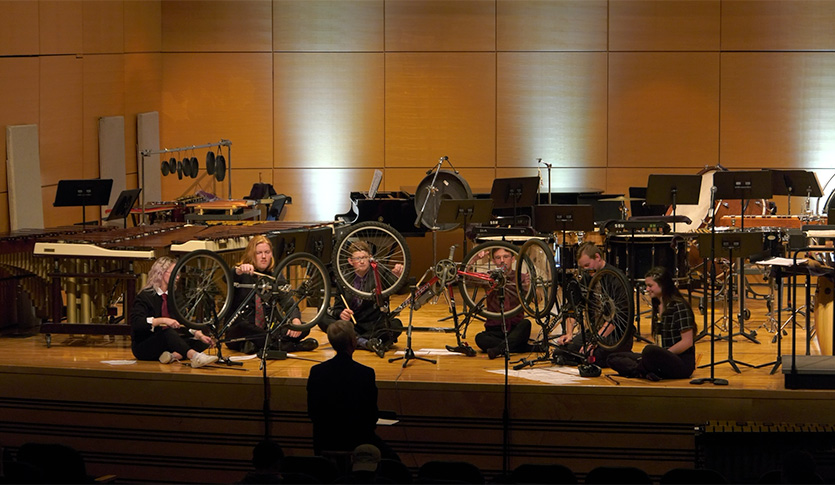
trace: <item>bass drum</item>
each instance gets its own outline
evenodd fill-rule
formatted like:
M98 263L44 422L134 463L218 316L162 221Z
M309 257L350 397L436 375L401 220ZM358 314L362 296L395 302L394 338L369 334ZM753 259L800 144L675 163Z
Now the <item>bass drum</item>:
M713 175L717 172L727 170L718 166L706 168L699 172L702 178L698 204L677 204L676 209L676 215L688 216L692 223L675 223L676 232L694 232L710 224L711 209L711 189L714 184ZM742 215L742 200L724 200L720 199L715 201L715 215L717 223L723 216ZM767 215L767 201L763 199L757 199L746 202L745 215ZM672 206L667 211L667 215L672 215Z
M415 206L419 221L426 227L433 230L447 231L461 227L459 222L444 222L438 223L437 219L441 201L453 199L472 199L473 195L469 184L457 173L446 170L439 170L437 173L433 171L429 174L418 184L415 195Z

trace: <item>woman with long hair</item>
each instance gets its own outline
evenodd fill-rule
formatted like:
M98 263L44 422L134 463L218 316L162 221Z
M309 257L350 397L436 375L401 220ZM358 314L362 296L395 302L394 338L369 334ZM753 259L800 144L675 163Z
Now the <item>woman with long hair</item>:
M165 364L185 358L189 358L194 369L217 361L217 357L201 353L213 344L212 339L199 331L189 331L169 315L167 303L168 283L176 261L169 257L160 257L153 264L149 272L146 285L140 290L130 311L130 317L132 344L132 352L137 359L150 361L157 360Z
M655 381L663 379L680 379L690 377L695 368L695 335L697 329L693 312L689 304L677 288L670 271L662 267L652 267L645 276L646 291L651 296L653 304L653 326L652 333L658 345L650 344L646 345L640 354L630 352L613 354L608 357L608 365L624 377L642 377Z

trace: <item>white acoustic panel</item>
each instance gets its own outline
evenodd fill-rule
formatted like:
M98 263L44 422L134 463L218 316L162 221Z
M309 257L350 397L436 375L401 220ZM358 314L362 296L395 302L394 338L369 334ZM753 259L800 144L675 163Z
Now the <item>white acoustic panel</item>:
M114 205L120 193L126 189L125 146L124 117L120 116L99 118L99 153L100 179L113 179L112 189L107 207L101 207L102 221L106 219L107 215L106 210ZM109 221L115 225L121 224L121 221Z
M44 229L44 219L40 167L38 129L37 125L23 125L7 126L6 133L7 159L7 177L10 220L10 230L29 229Z
M137 114L137 152L139 188L143 189L140 197L141 203L161 201L161 183L160 158L158 154L148 156L143 158L141 154L144 150L159 151L159 116L157 111Z

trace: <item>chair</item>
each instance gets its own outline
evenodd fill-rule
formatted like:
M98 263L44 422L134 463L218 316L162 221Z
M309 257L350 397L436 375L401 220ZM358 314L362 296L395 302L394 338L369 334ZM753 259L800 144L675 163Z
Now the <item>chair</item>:
M474 465L468 462L460 461L446 461L436 460L424 463L419 469L417 480L418 483L460 483L481 484L485 483L484 477L480 470Z
M397 460L382 458L378 464L377 475L380 477L386 478L397 484L409 484L413 483L413 477L411 472L405 464Z
M281 470L282 476L300 475L306 475L312 477L319 483L333 483L339 476L339 472L335 464L326 458L321 456L285 456L282 461ZM301 478L299 482L305 482Z
M568 467L558 464L522 464L515 468L510 476L513 483L522 484L576 484L578 481L575 475Z
M660 479L660 484L723 484L728 483L726 478L716 470L708 469L675 468L666 472Z
M640 469L635 467L623 467L601 466L591 470L586 476L585 483L604 484L651 484L653 483L647 473Z

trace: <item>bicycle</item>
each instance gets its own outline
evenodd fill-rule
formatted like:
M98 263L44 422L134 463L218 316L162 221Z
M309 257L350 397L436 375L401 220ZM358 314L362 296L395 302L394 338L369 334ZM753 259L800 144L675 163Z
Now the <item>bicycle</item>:
M209 250L194 251L179 259L172 272L169 282L169 309L173 317L188 328L203 331L217 342L218 361L231 364L229 360L222 357L222 344L231 341L224 338L242 310L257 294L263 301L270 303L272 310L266 319L267 340L262 355L266 354L270 340L285 326L293 330L306 330L317 324L324 315L330 301L331 285L327 271L319 259L309 253L294 253L280 261L271 274L258 274L255 284L242 284L234 282L232 270L220 256ZM233 295L235 288L249 288L250 292L237 309L232 313ZM294 324L290 317L297 309L301 314L301 324Z

